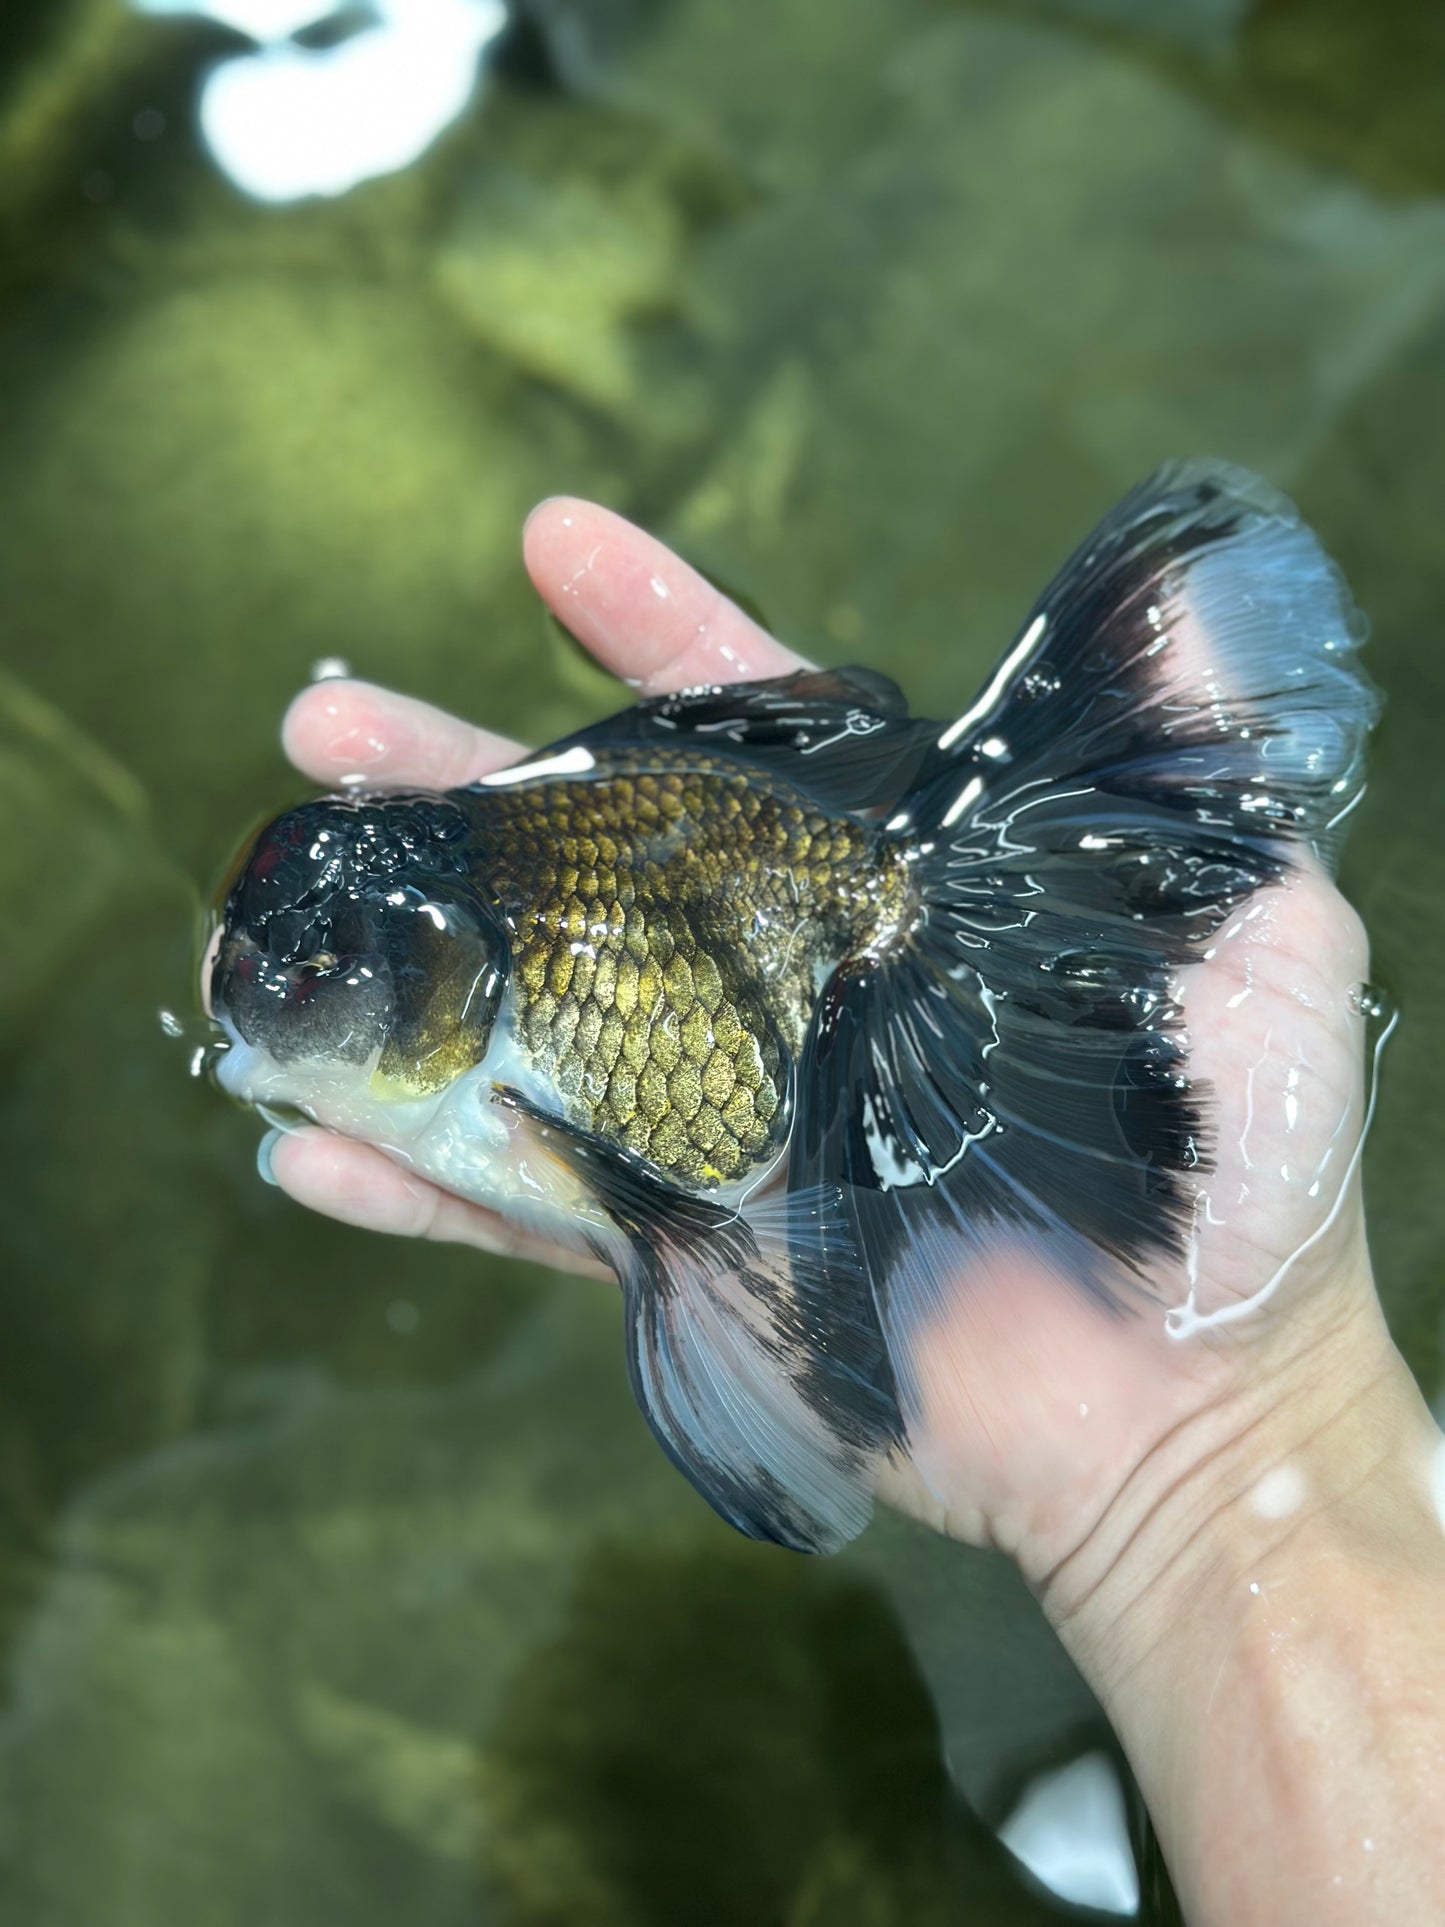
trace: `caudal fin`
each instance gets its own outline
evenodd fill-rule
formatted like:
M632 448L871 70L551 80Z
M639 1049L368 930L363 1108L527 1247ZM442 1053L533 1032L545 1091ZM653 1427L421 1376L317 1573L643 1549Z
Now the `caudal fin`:
M1101 523L1053 581L977 702L939 735L888 827L910 850L922 908L915 928L883 955L846 965L828 984L801 1064L791 1183L841 1185L854 1246L871 1277L905 1422L919 1415L913 1339L966 1283L970 1266L1023 1239L1048 1265L1115 1307L1146 1288L1151 1263L1181 1251L1193 1206L1192 1175L1210 1162L1207 1096L1192 1083L1173 987L1231 911L1300 862L1332 863L1344 823L1361 794L1364 744L1379 704L1356 659L1364 628L1338 572L1290 504L1256 477L1211 461L1164 467Z

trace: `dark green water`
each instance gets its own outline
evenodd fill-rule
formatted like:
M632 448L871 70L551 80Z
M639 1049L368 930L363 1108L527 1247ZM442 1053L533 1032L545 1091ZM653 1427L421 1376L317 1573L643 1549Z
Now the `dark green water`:
M254 1177L256 1126L192 1080L156 1009L188 1009L197 908L246 822L297 794L275 744L280 708L323 655L536 741L615 700L536 608L517 559L520 518L541 494L589 493L652 525L819 659L874 662L943 714L967 698L1054 563L1100 510L1163 455L1214 451L1259 467L1294 492L1345 565L1375 625L1371 667L1391 699L1345 873L1403 1014L1367 1166L1377 1269L1394 1326L1429 1394L1443 1383L1445 894L1437 843L1445 809L1445 15L1359 0L768 0L540 0L476 109L415 168L333 203L264 210L226 187L193 135L197 74L233 41L217 29L129 16L117 0L68 0L0 17L0 1566L0 1919L24 1927L773 1924L839 1927L1058 1919L990 1839L1026 1777L1101 1742L1093 1706L1008 1568L885 1519L845 1558L815 1567L736 1542L661 1460L629 1402L611 1295L467 1253L397 1246L309 1219Z

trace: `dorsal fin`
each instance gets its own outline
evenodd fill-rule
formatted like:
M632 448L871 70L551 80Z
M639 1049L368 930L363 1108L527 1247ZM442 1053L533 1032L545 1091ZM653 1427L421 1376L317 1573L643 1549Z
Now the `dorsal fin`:
M768 681L696 688L644 700L539 752L539 762L576 748L628 758L628 752L695 747L698 751L772 773L828 810L862 811L890 804L911 787L939 731L938 723L909 716L904 696L890 679L865 668L806 670Z

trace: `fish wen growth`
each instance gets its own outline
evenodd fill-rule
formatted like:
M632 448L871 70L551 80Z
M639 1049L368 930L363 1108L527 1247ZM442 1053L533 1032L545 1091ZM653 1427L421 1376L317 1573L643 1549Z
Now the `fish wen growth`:
M1289 503L1253 476L1214 462L1168 465L1121 503L1063 567L972 706L948 724L911 717L896 685L868 669L825 670L647 700L477 784L442 793L348 793L314 800L271 821L243 855L208 954L206 996L230 1043L216 1074L231 1093L380 1146L429 1180L612 1268L621 1284L630 1382L658 1442L714 1508L742 1532L806 1550L836 1549L867 1522L880 1469L922 1421L914 1336L979 1263L1023 1245L1108 1314L1159 1303L1159 1282L1183 1267L1200 1178L1214 1158L1209 1092L1192 1076L1179 987L1227 918L1299 869L1328 867L1357 795L1376 698L1356 659L1363 628L1338 573Z

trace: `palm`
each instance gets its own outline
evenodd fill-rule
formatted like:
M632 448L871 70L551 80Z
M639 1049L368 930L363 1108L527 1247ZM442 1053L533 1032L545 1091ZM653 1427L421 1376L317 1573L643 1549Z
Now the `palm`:
M1258 897L1226 925L1181 987L1194 1076L1209 1084L1210 1170L1201 1170L1192 1261L1154 1279L1133 1316L1113 1317L1050 1277L1014 1267L950 1294L950 1324L926 1333L932 1401L912 1437L912 1461L889 1469L884 1494L956 1535L1004 1544L1040 1576L1058 1563L1162 1437L1308 1337L1318 1319L1295 1315L1322 1258L1359 1237L1352 1164L1362 1116L1363 1017L1352 993L1366 974L1359 922L1322 875L1302 875ZM527 562L540 593L605 665L646 692L787 673L796 659L651 538L597 507L561 500L539 510L527 528ZM327 786L359 768L374 780L448 788L515 758L518 748L408 699L359 684L333 682L303 693L287 718L286 745L301 770ZM303 1203L371 1228L463 1241L567 1264L567 1256L525 1240L490 1213L433 1189L365 1145L305 1131L276 1148L275 1175ZM1165 1331L1166 1310L1215 1320L1268 1287L1286 1267L1268 1302L1181 1339Z
M1250 907L1255 914L1195 974L1184 991L1195 1072L1212 1086L1216 1169L1203 1184L1213 1209L1200 1223L1200 1270L1195 1296L1202 1315L1257 1296L1278 1277L1277 1294L1288 1303L1297 1266L1303 1274L1352 1230L1346 1208L1335 1209L1354 1160L1363 1119L1366 947L1359 919L1326 878L1301 874L1285 889L1262 893Z

